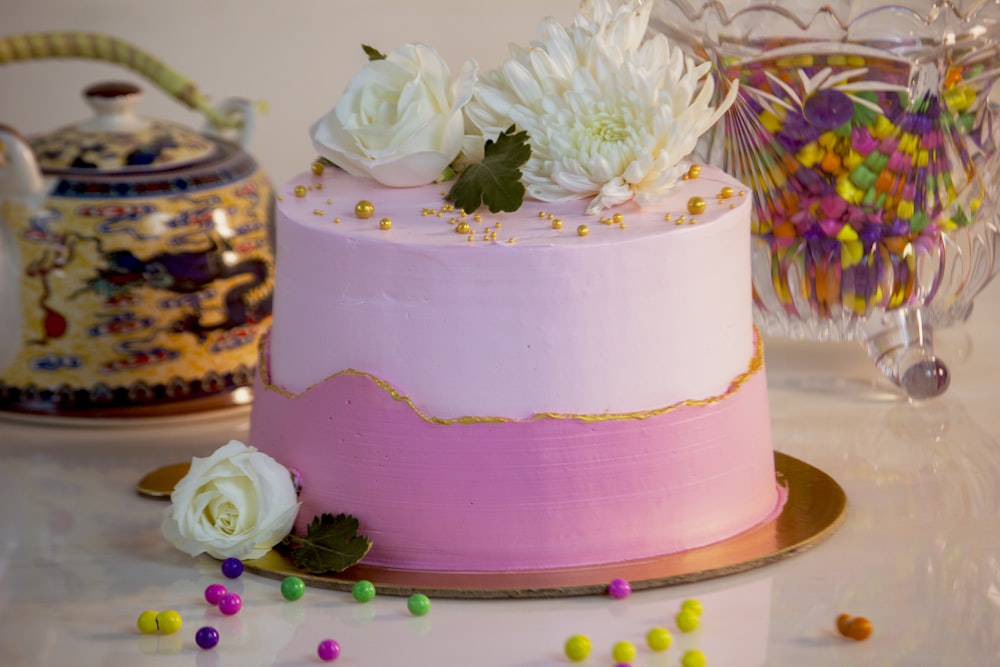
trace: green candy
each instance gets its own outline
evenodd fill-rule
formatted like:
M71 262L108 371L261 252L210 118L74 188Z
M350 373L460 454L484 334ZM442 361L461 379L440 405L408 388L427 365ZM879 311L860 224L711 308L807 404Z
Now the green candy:
M376 596L376 587L369 581L365 580L357 581L352 588L352 595L356 601L364 603L371 601Z
M428 613L430 609L431 603L428 597L423 594L417 593L410 596L407 602L407 607L410 613L415 616L422 616Z
M301 578L293 576L289 576L282 581L281 586L281 592L283 597L289 601L294 601L299 599L304 595L305 589L305 583Z

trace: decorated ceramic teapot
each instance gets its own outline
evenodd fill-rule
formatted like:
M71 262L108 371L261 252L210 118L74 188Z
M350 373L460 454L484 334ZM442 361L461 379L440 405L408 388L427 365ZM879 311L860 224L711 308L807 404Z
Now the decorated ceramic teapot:
M132 67L209 118L209 132L201 133L170 122L145 118L137 110L142 91L131 83L101 83L83 92L95 115L91 119L30 139L0 125L0 361L0 411L65 416L110 417L181 413L247 402L255 368L257 339L270 320L273 263L271 238L273 195L268 177L244 148L250 133L252 106L244 100L228 100L215 107L209 106L189 81L121 41L94 35L53 34L42 40L28 36L0 39L0 63L13 52L22 57L74 56L106 58ZM235 141L223 137L223 125L236 134Z

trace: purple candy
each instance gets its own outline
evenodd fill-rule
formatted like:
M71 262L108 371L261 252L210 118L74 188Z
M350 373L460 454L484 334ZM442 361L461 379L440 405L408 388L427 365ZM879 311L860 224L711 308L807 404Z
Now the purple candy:
M222 572L227 578L234 579L240 577L244 570L243 562L237 558L228 558L223 561L221 568Z
M218 605L220 601L228 592L224 585L216 583L217 584L212 584L206 587L204 594L205 600L210 604L214 606Z
M607 589L610 596L616 599L623 599L629 596L631 592L631 587L628 581L620 578L616 578L610 582Z
M195 640L197 645L203 649L212 649L218 644L220 636L218 631L215 628L208 626L200 628L196 633Z
M242 609L242 599L237 593L228 593L219 600L218 606L221 613L228 616L237 614Z
M332 639L325 639L318 645L317 652L320 659L324 661L333 661L340 655L341 648L338 642Z

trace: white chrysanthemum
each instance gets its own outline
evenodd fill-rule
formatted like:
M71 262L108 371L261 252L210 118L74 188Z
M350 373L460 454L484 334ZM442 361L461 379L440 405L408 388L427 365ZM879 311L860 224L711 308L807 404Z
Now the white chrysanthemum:
M566 29L550 18L540 23L537 40L527 48L511 47L512 57L496 70L484 74L466 111L467 120L485 137L494 137L512 124L527 132L533 155L522 169L527 194L544 202L593 197L586 211L591 213L632 200L646 206L671 191L682 171L678 163L694 149L699 136L712 126L736 97L735 84L719 108L710 106L715 91L708 62L697 66L661 34L644 41L651 3L632 0L619 5L597 0L586 3L573 25Z

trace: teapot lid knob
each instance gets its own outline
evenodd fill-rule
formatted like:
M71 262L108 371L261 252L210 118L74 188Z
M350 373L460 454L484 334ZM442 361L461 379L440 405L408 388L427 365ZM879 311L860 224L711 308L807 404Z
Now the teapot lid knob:
M127 82L102 82L87 87L84 91L84 97L97 116L79 125L80 130L101 132L106 131L131 133L148 127L148 122L136 114L136 108L142 97L142 91L137 85Z

